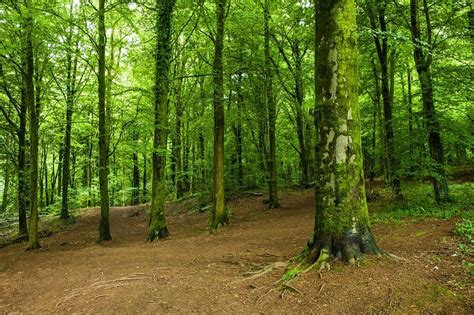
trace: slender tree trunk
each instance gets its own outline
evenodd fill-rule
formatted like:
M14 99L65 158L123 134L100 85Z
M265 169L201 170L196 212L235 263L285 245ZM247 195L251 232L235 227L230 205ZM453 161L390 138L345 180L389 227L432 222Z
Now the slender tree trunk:
M138 155L136 148L135 148L133 154L133 176L132 185L133 185L132 189L131 204L134 205L138 205L140 202L140 178ZM137 131L134 131L132 135L133 141L135 145L135 147L138 147L138 145L139 135Z
M216 4L216 35L214 41L214 52L213 75L214 94L213 98L214 110L214 148L213 171L213 207L211 215L211 222L210 226L211 230L215 229L228 223L230 214L225 205L224 172L224 134L225 130L224 103L223 53L224 41L226 0L215 0Z
M308 154L307 145L305 139L305 119L303 106L304 100L303 75L303 71L302 66L303 59L300 48L299 41L296 41L293 47L293 53L295 61L295 85L296 107L296 120L298 141L300 150L299 154L300 156L300 168L301 172L300 187L304 189L308 188L309 184L308 169Z
M407 68L407 72L408 92L408 99L407 108L409 116L408 126L409 132L410 146L410 150L412 153L413 146L412 142L413 136L413 119L414 121L413 114L413 104L412 85L412 81L411 70Z
M62 192L62 174L63 164L64 148L64 144L61 142L59 145L59 155L57 171L57 185L58 183L57 191L57 195L60 196L61 196ZM54 199L55 194L53 190L51 193L51 203L53 203L55 198Z
M44 167L46 163L45 152L45 143L43 140L42 149L42 156L39 169L39 198L40 196L39 207L41 208L45 206L44 199L44 184L45 176Z
M29 184L28 177L29 179L29 167L28 167L26 150L27 146L26 136L27 128L27 108L25 88L22 88L22 101L20 105L19 122L19 128L17 133L18 139L18 190L17 188L18 196L19 231L19 236L28 235L27 218L27 211L29 208L28 198Z
M148 194L147 185L147 175L148 177L147 168L147 159L146 154L143 154L143 180L142 178L143 184L142 193L143 203L146 203L148 199L147 194Z
M1 212L5 212L7 209L9 198L10 177L10 166L9 159L5 159L4 170L4 185L3 190L2 203Z
M88 137L87 160L86 165L87 171L86 169L87 175L87 183L86 183L88 190L87 207L91 207L92 205L92 177L93 173L92 164L92 158L93 148L92 135Z
M202 126L199 129L198 141L199 153L200 183L200 192L202 193L206 191L206 177L205 144L205 140ZM204 114L204 110L206 106L206 96L204 86L204 78L200 82L200 99L201 109L200 116L202 117Z
M203 193L206 189L206 183L205 162L205 140L204 135L202 131L201 132L200 130L198 142L199 140L199 155L200 163L199 161L200 167L200 189Z
M233 128L235 140L237 160L237 177L239 186L242 187L243 185L243 166L242 162L243 158L243 150L242 127L242 115L243 97L241 85L242 85L242 72L239 71L237 85L237 113L236 122Z
M182 124L182 120L183 114L180 102L181 102L180 97L176 96L177 98L175 101L176 111L176 115L175 130L173 142L173 156L174 174L173 174L176 187L176 199L181 198L184 192L183 172L182 161L182 130L181 132Z
M172 18L175 0L156 0L157 17L156 26L157 41L155 55L154 118L155 123L154 136L154 150L152 158L152 201L150 215L148 242L166 238L170 235L166 224L165 213L166 181L166 160L167 142L169 87L169 71L172 53L171 42Z
M399 175L398 174L399 162L395 147L392 109L393 111L393 90L390 85L391 83L390 62L388 54L389 50L387 34L387 25L385 15L385 2L377 3L376 14L373 10L373 8L369 8L369 16L371 25L373 32L373 36L379 60L381 72L381 93L383 102L384 124L384 136L386 144L386 156L387 173L394 197L398 200L402 200L403 196L401 192ZM377 26L376 17L378 17L379 29Z
M414 47L414 58L419 78L422 93L423 111L428 136L429 154L435 165L433 171L435 174L432 179L435 196L437 203L447 202L451 202L448 183L446 176L444 150L441 138L440 127L437 117L433 96L433 86L431 70L432 58L432 34L429 11L428 10L427 0L423 0L424 13L427 27L427 36L428 50L427 52L423 49L420 29L418 0L411 0L411 27L412 39Z
M48 206L51 204L50 199L50 194L54 194L54 189L53 187L50 191L49 185L48 178L48 167L47 162L48 150L48 146L46 143L43 148L43 164L44 182L45 190L46 206ZM53 167L53 173L54 171L54 165Z
M184 135L183 156L183 176L182 174L183 182L183 193L185 192L189 192L190 188L189 168L190 162L189 164L190 158L190 152L189 131L189 119L184 125Z
M38 222L39 218L38 213L38 111L35 102L34 71L33 33L34 23L32 13L32 4L31 0L26 0L26 19L24 23L25 37L25 56L26 60L25 79L25 99L29 113L29 130L30 152L30 174L29 197L30 220L29 223L29 240L27 249L31 250L40 248L38 237Z
M381 96L380 79L379 73L374 61L372 59L372 66L374 81L374 86L373 109L373 114L372 147L371 164L369 177L371 181L375 178L376 156L376 149L377 121L379 121L379 125L381 125L380 116L380 112L381 108L380 103ZM382 125L381 127L380 133L381 137L381 168L385 177L386 174L386 149L385 134L383 131L384 127Z
M99 178L100 192L101 214L99 229L99 241L107 241L112 239L110 232L109 213L108 170L108 142L107 117L105 100L106 94L106 81L105 74L106 66L105 55L106 43L105 18L105 4L106 0L99 0L99 10L98 14L99 18L98 23L99 36L98 45L98 56L99 61L98 68L98 101L99 123Z
M265 64L265 78L266 104L268 109L269 153L268 165L269 173L268 181L269 193L269 208L278 208L279 206L277 184L278 184L277 180L276 143L276 106L273 94L273 79L270 46L270 34L269 23L270 19L269 4L269 0L265 0L264 9L264 42Z
M317 133L316 167L318 171L316 177L316 208L314 234L308 243L307 253L311 262L322 263L332 256L350 262L360 259L364 253L379 254L380 252L373 238L370 230L364 183L361 141L360 119L358 105L357 44L356 9L354 0L333 1L329 0L318 0L316 7L316 46L315 87L316 95L315 122Z
M61 214L60 216L61 220L65 220L69 218L68 197L70 181L70 166L71 144L72 121L74 106L76 90L77 57L75 55L73 59L72 52L68 52L66 57L67 61L67 72L66 95L66 122L64 140L63 162L62 169L62 179L63 177L62 186L62 195ZM76 52L78 49L76 43Z

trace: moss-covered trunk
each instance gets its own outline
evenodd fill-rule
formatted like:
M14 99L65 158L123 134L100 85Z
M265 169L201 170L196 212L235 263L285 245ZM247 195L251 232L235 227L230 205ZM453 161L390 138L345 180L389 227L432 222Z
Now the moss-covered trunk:
M224 177L224 133L225 129L224 114L224 101L223 58L226 0L216 0L216 35L214 41L213 81L214 89L214 94L213 98L214 108L214 153L213 176L213 205L210 223L210 228L214 229L229 222L229 214L225 206Z
M358 104L357 47L356 11L354 0L318 0L316 8L316 58L316 91L315 122L317 135L316 166L317 171L315 195L316 207L314 235L308 243L308 251L312 260L329 255L351 262L361 257L363 253L378 254L379 250L370 232L368 212L366 201L362 158L360 120Z
M110 232L109 213L108 170L108 136L105 99L106 93L105 71L106 67L105 62L105 48L106 42L105 19L105 0L99 0L99 15L98 28L99 32L98 51L98 102L99 124L99 175L100 195L101 215L99 229L99 241L106 241L112 239Z
M154 149L152 157L152 196L148 237L148 241L167 238L169 234L166 223L165 216L166 178L165 170L166 166L167 138L168 119L169 83L169 72L171 56L171 39L172 17L175 0L156 0L156 6L157 12L156 29L157 37L155 57L155 75L154 98L154 119L155 123L154 134Z

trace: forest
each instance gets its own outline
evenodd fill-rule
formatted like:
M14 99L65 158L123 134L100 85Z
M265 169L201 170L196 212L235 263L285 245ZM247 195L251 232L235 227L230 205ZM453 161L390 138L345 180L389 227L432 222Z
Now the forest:
M473 96L474 12L471 0L6 0L0 0L0 313L134 313L151 312L182 313L331 313L367 314L422 313L472 314L474 310L474 108Z

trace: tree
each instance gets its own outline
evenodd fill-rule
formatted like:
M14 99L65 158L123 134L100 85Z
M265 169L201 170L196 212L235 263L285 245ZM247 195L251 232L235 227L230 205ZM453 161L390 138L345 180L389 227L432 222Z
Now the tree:
M109 138L106 114L106 103L105 105L106 90L105 69L106 71L105 51L106 41L105 18L105 4L106 0L99 0L98 17L98 30L99 34L98 45L98 90L99 136L99 175L100 193L101 215L99 227L99 241L107 241L112 239L110 232L109 213L109 202L108 179L108 136Z
M57 171L62 172L62 201L60 218L64 220L69 218L68 196L70 181L70 168L71 146L71 141L72 121L76 95L77 75L78 59L77 54L80 52L78 47L79 43L78 39L73 38L75 31L74 27L70 27L68 37L67 35L67 40L72 49L67 51L66 60L66 91L65 95L66 103L66 121L64 141L62 165L63 169ZM71 5L71 14L73 10Z
M224 112L224 103L223 105L224 93L223 64L224 36L225 18L226 0L216 0L216 34L214 40L213 84L214 88L213 100L214 108L214 152L213 175L213 204L210 227L214 229L229 222L229 213L225 205L224 176L224 133L225 129Z
M384 116L383 125L383 134L384 140L383 157L386 164L388 179L392 188L394 197L399 200L403 199L400 186L399 171L399 161L395 147L393 120L393 87L393 83L394 79L393 74L394 68L389 66L394 62L394 51L392 47L391 57L389 57L390 46L389 48L387 23L385 14L386 6L386 1L374 4L369 4L367 10L373 34L373 38L375 45L381 71L381 92L383 103L383 112Z
M169 90L169 71L171 58L172 54L171 49L171 36L173 9L175 4L175 0L157 0L156 3L157 14L156 27L157 38L155 56L155 75L154 98L154 134L152 164L152 199L148 237L148 241L153 241L167 238L169 234L166 223L164 209L166 193L166 179L165 175L167 142L168 114Z
M269 152L268 166L269 174L268 180L269 194L269 208L278 208L279 206L277 184L278 186L276 162L276 138L275 134L276 130L276 106L273 94L273 76L270 47L270 29L269 25L270 19L270 15L269 0L265 0L264 7L264 43L265 65L265 82L266 104L268 112Z
M26 14L24 23L25 39L24 55L26 67L25 72L25 101L29 114L29 129L30 151L30 173L29 196L30 219L29 224L29 233L28 250L40 248L38 237L38 222L39 218L38 211L38 138L38 121L39 110L35 103L34 70L34 57L33 38L34 22L32 14L32 0L27 0L25 8Z
M314 232L307 246L307 253L311 262L318 261L322 262L330 256L350 262L361 258L364 253L379 254L380 252L371 233L365 192L362 159L360 122L358 100L356 9L354 0L333 1L329 0L318 0L316 6L316 41L315 88L316 94L315 117L317 149L316 160L316 190L315 194L316 208Z
M449 188L446 176L444 150L441 138L440 126L438 120L433 97L433 84L431 70L431 66L433 59L433 52L432 31L428 4L427 0L423 0L423 11L425 18L427 37L427 50L423 48L424 43L422 42L418 0L411 0L410 4L411 12L411 31L414 50L414 58L421 88L423 107L423 113L428 133L429 154L435 165L433 169L432 180L435 196L437 203L446 202L450 202Z

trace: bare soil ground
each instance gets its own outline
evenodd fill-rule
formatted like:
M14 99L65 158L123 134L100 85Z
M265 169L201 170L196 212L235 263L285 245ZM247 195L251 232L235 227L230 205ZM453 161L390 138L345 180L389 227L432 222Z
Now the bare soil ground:
M206 231L207 213L181 213L191 206L191 202L170 204L169 227L172 236L167 242L145 243L148 218L145 206L117 208L111 209L112 242L96 244L99 209L90 209L67 230L42 240L42 250L26 253L24 244L16 244L0 249L0 313L229 313L236 313L397 314L431 313L474 314L474 286L472 277L466 273L456 246L459 242L452 232L456 220L428 220L374 225L373 231L381 248L407 260L395 260L371 257L353 266L337 263L331 264L331 271L309 272L298 277L283 291L275 284L284 273L284 268L275 268L256 278L253 273L271 266L276 266L301 252L312 231L314 199L311 191L281 194L281 209L268 211L259 196L240 198L229 203L233 213L232 224L211 235Z

